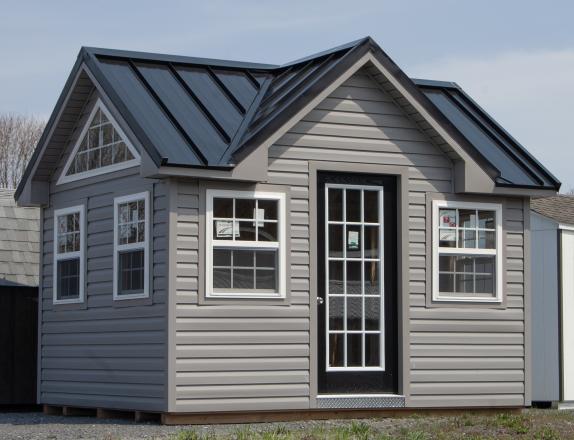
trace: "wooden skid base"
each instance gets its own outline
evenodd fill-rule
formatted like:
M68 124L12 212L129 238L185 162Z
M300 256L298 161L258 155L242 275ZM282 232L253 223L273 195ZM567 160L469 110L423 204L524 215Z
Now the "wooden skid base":
M332 410L322 409L291 411L262 411L207 413L158 413L138 411L128 411L97 408L74 407L50 405L43 405L43 412L47 415L82 416L93 416L106 419L130 419L138 423L147 422L154 422L166 425L195 425L245 423L281 422L296 421L338 419L350 419L404 417L415 414L426 415L457 415L466 413L479 414L520 413L523 409L519 407L479 408L446 408L418 409L412 408L390 409L342 409Z
M161 414L157 413L138 411L113 410L101 408L77 407L50 405L43 405L43 413L47 415L57 415L83 417L89 416L104 419L118 419L133 420L138 423L145 422L154 422L159 423L161 420Z
M300 411L285 411L269 412L263 411L216 413L161 413L161 423L165 425L198 425L217 424L250 423L281 422L315 420L342 419L389 418L406 417L414 414L443 416L463 414L467 413L487 415L491 414L510 413L517 414L522 412L523 408L517 407L502 407L498 408L460 408L452 409L448 408L416 409L407 408L397 409L369 409L327 410L323 409Z

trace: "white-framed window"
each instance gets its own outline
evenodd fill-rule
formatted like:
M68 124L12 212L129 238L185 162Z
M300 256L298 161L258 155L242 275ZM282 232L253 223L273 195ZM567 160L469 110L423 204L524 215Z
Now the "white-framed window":
M434 200L433 205L433 228L432 232L433 242L433 279L432 288L434 301L501 302L503 286L502 279L502 206L498 204L461 202Z
M88 121L82 130L66 163L63 171L57 183L61 184L134 166L140 163L140 157L137 151L129 141L110 113L98 98L89 116Z
M84 299L85 230L85 209L83 205L55 210L54 215L54 240L53 244L54 250L53 275L53 304L83 303Z
M249 298L284 298L286 289L286 262L285 197L283 193L217 190L207 190L206 195L207 212L206 217L206 297Z
M149 296L149 253L150 231L150 199L149 192L140 193L114 198L114 243L113 266L113 294L114 300L145 298Z

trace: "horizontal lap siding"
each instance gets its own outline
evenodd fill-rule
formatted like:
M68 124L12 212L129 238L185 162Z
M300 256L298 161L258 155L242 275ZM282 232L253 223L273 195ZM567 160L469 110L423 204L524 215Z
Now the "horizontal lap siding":
M151 188L151 184L141 178L137 169L132 171L110 174L97 179L97 183L61 191L57 186L52 186L51 207L44 210L43 260L42 265L43 277L40 403L136 410L166 410L166 404L166 280L168 203L166 183L153 183L153 230L153 251L150 257L152 272L153 295L151 304L114 302L112 297L113 251L113 200L116 196L140 192L144 189ZM86 306L53 306L52 301L53 263L53 207L73 206L85 203L87 225Z
M269 183L287 185L291 188L292 224L291 258L293 295L305 304L309 303L309 208L309 183L308 162L325 160L343 162L403 166L408 174L408 219L409 241L408 245L409 279L407 288L410 324L409 342L410 350L410 394L407 404L418 407L447 406L523 405L524 401L523 222L521 200L510 200L504 204L506 288L507 309L485 309L477 306L426 308L426 295L431 292L427 282L427 223L426 202L428 193L450 193L452 189L452 164L442 151L430 143L418 128L393 101L389 95L378 88L367 75L357 74L323 101L271 147L269 153Z
M258 306L232 304L226 305L198 305L199 220L199 198L197 182L180 181L177 185L177 205L175 339L175 411L181 412L247 410L300 409L309 407L309 317L308 296L297 291L301 283L292 281L292 306ZM306 240L309 231L297 230L293 232L297 240ZM308 260L308 255L306 260L291 259L293 271ZM306 270L304 276L309 277Z

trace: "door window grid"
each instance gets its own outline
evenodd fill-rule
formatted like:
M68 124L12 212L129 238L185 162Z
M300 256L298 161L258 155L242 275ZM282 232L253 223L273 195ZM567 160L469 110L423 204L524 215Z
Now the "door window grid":
M326 341L327 361L326 370L377 370L384 369L383 298L383 257L382 236L383 232L382 223L382 188L347 185L326 185L325 191L326 241L325 245L326 251L326 318L327 336ZM331 262L343 262L343 293L330 293L330 287L331 283L329 266ZM365 293L365 263L378 263L377 274L379 283L377 295ZM376 227L378 234L378 258L365 257L365 227ZM330 225L341 225L343 238L342 257L330 256ZM365 191L376 191L378 204L378 222L365 221ZM365 307L367 299L378 299L379 324L376 330L366 329L365 319L367 312ZM361 329L348 329L349 314L348 305L351 298L361 298ZM349 293L348 288L348 277L347 262L360 262L360 293ZM347 191L360 191L360 221L348 220L347 205ZM376 366L366 365L366 340L371 335L378 336L379 354L379 361ZM342 330L331 329L330 320L330 307L335 299L343 299ZM361 365L350 365L348 341L351 335L361 336ZM331 190L340 190L342 194L342 220L332 220L329 205ZM360 256L354 257L348 255L348 226L359 227L359 238ZM331 366L331 345L337 343L333 338L337 335L343 335L343 366Z

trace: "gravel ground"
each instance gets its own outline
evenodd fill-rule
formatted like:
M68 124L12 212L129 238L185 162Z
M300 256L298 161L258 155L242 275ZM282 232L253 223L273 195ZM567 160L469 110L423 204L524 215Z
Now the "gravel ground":
M322 440L326 439L353 440L423 440L498 439L519 440L525 439L546 440L574 439L574 412L550 410L528 410L520 414L498 414L484 415L469 413L449 416L413 415L409 417L370 419L357 421L341 420L254 424L249 425L175 426L163 426L156 423L136 423L130 420L100 419L93 417L74 417L54 416L31 412L23 413L0 413L0 439L63 440L95 439L112 440L153 439L186 440L301 440Z

